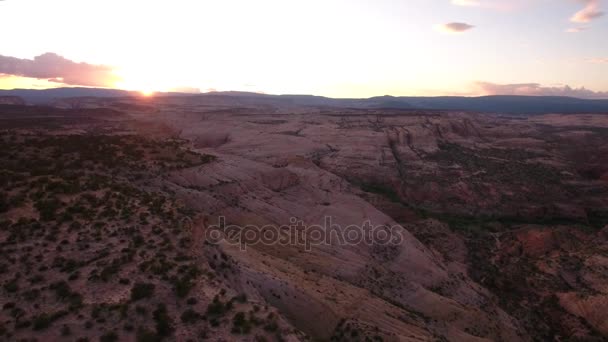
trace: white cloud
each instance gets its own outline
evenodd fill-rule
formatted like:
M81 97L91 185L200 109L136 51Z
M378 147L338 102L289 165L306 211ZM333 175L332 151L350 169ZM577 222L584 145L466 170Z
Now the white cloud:
M599 0L579 0L579 2L584 3L585 7L579 11L574 14L570 19L571 22L580 23L587 23L604 15L604 13L600 9L600 4Z

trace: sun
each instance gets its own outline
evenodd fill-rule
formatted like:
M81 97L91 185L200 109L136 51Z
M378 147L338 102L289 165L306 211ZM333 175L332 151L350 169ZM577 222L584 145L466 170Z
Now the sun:
M134 71L128 72L124 69L118 69L114 71L116 73L119 80L115 85L116 88L135 92L139 94L143 97L151 97L161 90L161 87L157 87L158 85L158 80L151 79L149 76L142 72L141 73L133 72Z

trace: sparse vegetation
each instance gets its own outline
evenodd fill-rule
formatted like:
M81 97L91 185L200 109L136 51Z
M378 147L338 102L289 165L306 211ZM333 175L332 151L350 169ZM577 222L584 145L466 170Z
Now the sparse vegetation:
M214 157L181 150L180 144L172 141L150 141L137 136L23 134L16 138L0 131L0 215L14 209L23 210L26 215L17 220L0 220L0 232L6 232L6 239L0 242L0 254L5 262L0 263L1 284L6 298L19 297L31 304L30 309L14 308L15 327L22 335L27 327L34 331L57 329L57 336L71 336L76 327L72 324L52 324L64 317L83 317L83 307L90 307L91 320L77 319L82 329L94 337L99 328L107 330L92 340L116 341L122 338L113 328L119 322L139 317L134 323L152 319L157 332L151 333L146 329L124 328L127 333L135 334L139 340L157 341L172 334L175 328L170 309L156 298L159 283L166 283L178 298L186 297L193 288L201 273L190 258L177 248L181 232L175 229L179 220L190 213L165 193L143 186L166 172L213 162ZM88 288L112 288L130 285L129 300L146 305L130 310L128 301L117 304L85 304L84 298L92 294ZM191 308L183 312L182 321L192 324L203 318ZM144 252L156 244L152 236L160 236L157 255ZM1 326L5 334L13 334L12 326ZM50 306L62 309L46 312L42 309ZM88 285L85 293L78 293L83 283ZM29 271L26 278L14 270ZM63 279L48 284L45 279Z

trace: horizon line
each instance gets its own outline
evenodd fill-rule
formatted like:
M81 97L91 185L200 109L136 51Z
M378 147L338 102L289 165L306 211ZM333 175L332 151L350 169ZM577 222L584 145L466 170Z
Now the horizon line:
M516 97L539 98L566 98L592 101L597 100L601 101L608 100L608 97L602 98L589 98L561 95L537 95L515 94L489 94L469 95L465 94L439 95L394 95L388 94L365 97L338 97L301 93L281 93L283 94L260 92L236 90L217 90L194 92L168 91L153 91L147 94L138 90L132 90L117 88L79 86L71 87L56 87L39 89L33 88L22 88L0 89L0 92L21 91L38 91L42 92L63 89L79 89L102 90L115 91L139 94L134 96L139 97L169 96L173 95L191 96L235 93L245 95L268 96L306 96L340 100L366 100L383 97L402 98L473 98L496 97ZM107 97L105 96L90 96L93 97Z

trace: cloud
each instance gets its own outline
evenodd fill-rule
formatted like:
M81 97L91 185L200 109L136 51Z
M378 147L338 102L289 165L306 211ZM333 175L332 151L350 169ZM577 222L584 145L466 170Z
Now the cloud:
M446 24L442 25L436 27L437 30L443 33L461 33L469 30L473 28L474 28L474 26L466 23L456 22Z
M600 0L579 0L577 1L586 4L584 8L574 14L570 19L571 22L580 23L587 23L591 21L604 15L604 13L600 9Z
M31 59L22 59L0 55L0 74L4 74L39 79L45 79L51 82L73 85L87 86L110 87L114 86L118 79L111 67L102 65L96 65L85 63L78 63L65 58L54 53L46 53Z
M543 86L537 83L507 84L498 84L487 82L476 82L474 85L475 93L481 95L515 95L538 96L565 96L592 99L608 98L608 91L603 92L601 91L596 92L585 88L586 87L574 88L567 85L563 86Z
M589 63L598 64L608 64L608 57L604 57L606 58L591 58L587 60Z
M572 27L574 28L569 28L565 30L565 32L570 33L578 33L584 31L588 29L588 27Z

